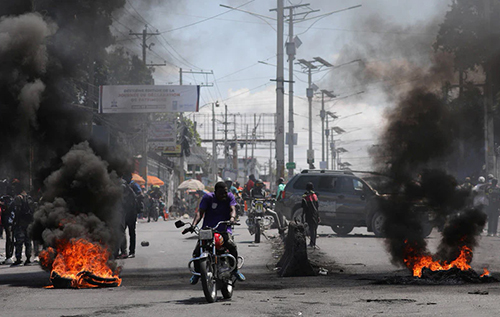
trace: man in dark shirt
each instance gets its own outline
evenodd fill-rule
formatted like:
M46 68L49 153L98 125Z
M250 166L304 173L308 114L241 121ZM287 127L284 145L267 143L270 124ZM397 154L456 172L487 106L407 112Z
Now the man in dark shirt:
M236 203L233 193L228 193L227 185L223 182L216 183L214 192L205 194L202 199L198 210L192 223L192 227L184 230L183 234L191 230L203 219L203 227L215 227L219 221L235 221L236 217L235 207ZM224 247L228 249L229 253L238 259L237 247L233 240L231 226L221 225L216 229L221 232L221 234L224 240ZM232 272L238 280L243 281L246 279L237 268ZM200 257L200 248L198 243L193 252L193 257ZM198 282L200 276L194 275L191 278L190 283L194 285ZM195 261L195 267L196 271L200 271L197 267L197 261Z

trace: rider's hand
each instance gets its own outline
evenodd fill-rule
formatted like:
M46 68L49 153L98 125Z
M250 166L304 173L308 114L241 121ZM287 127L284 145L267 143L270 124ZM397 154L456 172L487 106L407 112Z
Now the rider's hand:
M182 233L183 235L189 232L192 232L190 233L194 232L194 230L192 226L191 226L187 228L182 231Z

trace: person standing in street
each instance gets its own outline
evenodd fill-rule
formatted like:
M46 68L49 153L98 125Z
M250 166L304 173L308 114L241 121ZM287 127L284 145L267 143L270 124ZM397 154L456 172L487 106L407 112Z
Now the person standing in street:
M125 182L124 191L124 204L123 206L125 214L124 216L125 226L125 231L128 227L129 241L129 249L128 258L135 258L136 238L136 228L137 216L141 211L140 199L140 195L142 195L142 191L136 189L132 180L132 176L129 172L129 174L125 174L123 178ZM122 258L126 258L124 257L127 256L126 252L127 240L125 234L124 234L121 248Z
M34 204L32 199L26 192L19 182L16 188L16 195L10 206L14 217L13 224L13 228L15 252L16 261L11 266L16 266L22 264L22 251L24 245L26 259L24 263L25 266L31 264L32 242L28 232L28 226L33 222Z
M5 260L0 263L1 264L9 264L9 265L14 263L13 259L12 259L14 251L14 242L13 229L12 227L14 218L11 210L9 207L12 201L12 197L8 195L3 195L0 199L0 207L2 223L5 231L5 250L6 254L5 256Z
M314 191L313 183L310 182L306 184L306 192L303 194L302 199L303 217L305 217L305 221L308 225L310 233L310 242L309 246L312 248L317 248L316 244L317 228L320 221L318 208L319 206L318 198Z
M486 194L490 204L486 207L488 219L488 236L496 236L498 227L498 223L500 202L500 187L496 184L498 184L498 180L494 178L490 181L492 182L486 188Z

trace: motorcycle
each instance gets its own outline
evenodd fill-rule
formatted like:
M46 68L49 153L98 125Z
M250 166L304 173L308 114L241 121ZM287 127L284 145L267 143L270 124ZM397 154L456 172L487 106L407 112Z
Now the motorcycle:
M264 231L269 230L273 224L277 216L275 212L268 208L268 201L263 198L254 198L251 203L251 208L248 214L248 217L246 221L250 234L254 236L254 243L260 243L260 239L261 235Z
M150 218L154 218L153 219L156 223L160 214L160 202L159 198L150 198L150 204L148 212L148 222L150 222Z
M220 225L240 225L229 221L220 221L214 228L206 227L199 229L196 227L192 227L188 230L198 235L200 250L200 256L189 260L188 267L193 275L200 276L203 291L207 302L212 303L217 300L217 290L221 291L223 298L228 299L232 297L236 278L232 273L234 269L243 267L244 259L240 255L237 259L232 255L223 246L223 239L220 233L217 229ZM175 226L179 228L187 224L181 220L175 221ZM198 262L199 266L199 273L194 270L194 262Z

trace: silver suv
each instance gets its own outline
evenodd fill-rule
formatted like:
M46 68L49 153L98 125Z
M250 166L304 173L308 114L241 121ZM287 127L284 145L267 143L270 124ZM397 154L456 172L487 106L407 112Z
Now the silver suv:
M356 227L367 227L368 232L374 232L376 236L383 236L384 215L379 211L380 201L384 198L363 179L354 175L352 171L308 170L303 170L300 174L296 174L286 185L284 197L276 202L275 211L289 220L301 221L302 217L302 212L301 202L307 183L311 182L319 199L319 211L321 220L320 225L330 226L334 232L341 236L347 235Z

